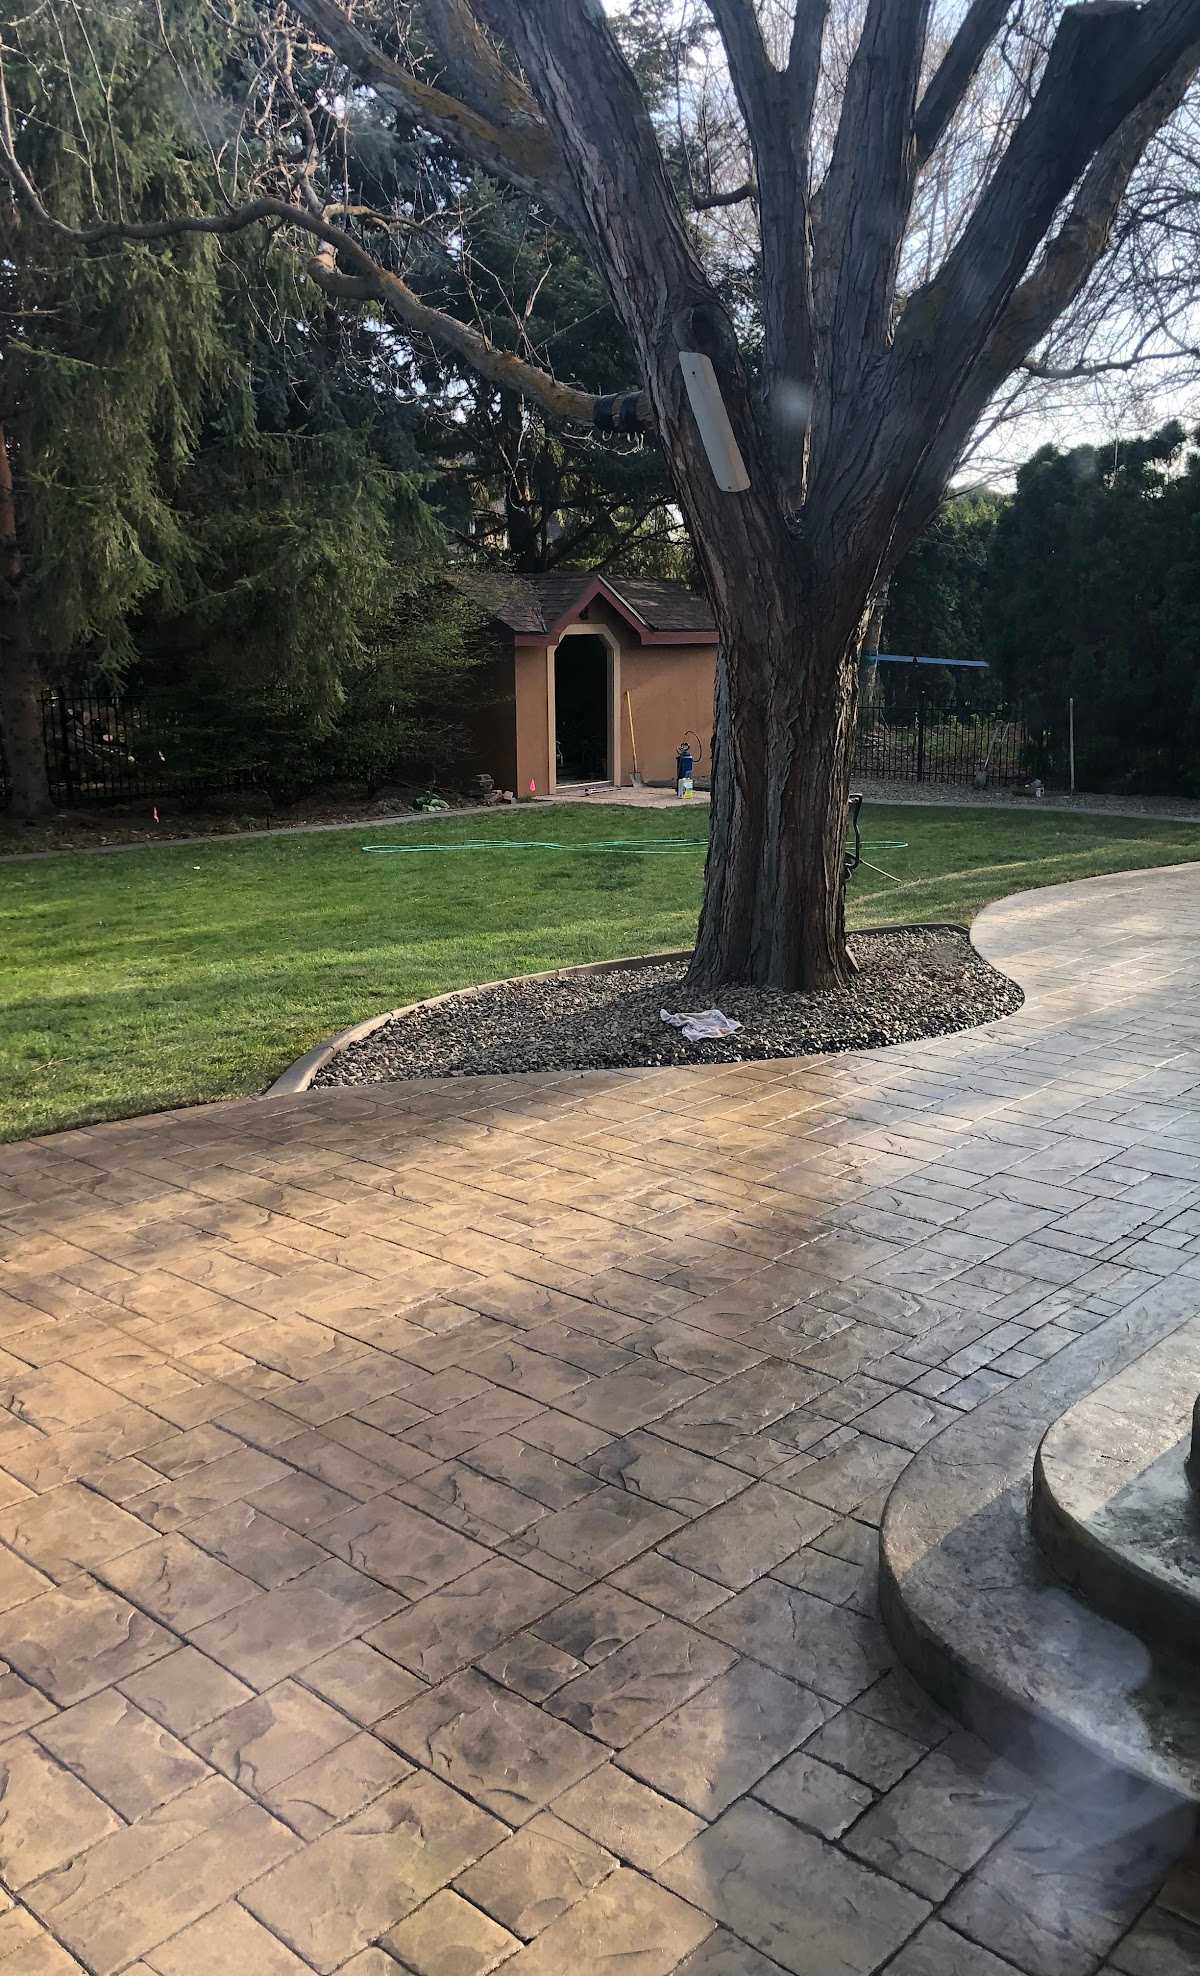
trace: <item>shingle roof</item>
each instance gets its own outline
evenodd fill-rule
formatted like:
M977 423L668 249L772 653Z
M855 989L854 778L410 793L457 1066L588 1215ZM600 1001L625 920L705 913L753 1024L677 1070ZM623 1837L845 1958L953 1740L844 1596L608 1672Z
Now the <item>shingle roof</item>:
M521 635L550 631L590 589L599 572L580 570L529 575L495 572L454 570L447 573L451 582L488 614ZM652 631L714 631L714 616L705 598L688 590L683 584L668 580L629 578L604 574L604 582L625 604L633 615Z

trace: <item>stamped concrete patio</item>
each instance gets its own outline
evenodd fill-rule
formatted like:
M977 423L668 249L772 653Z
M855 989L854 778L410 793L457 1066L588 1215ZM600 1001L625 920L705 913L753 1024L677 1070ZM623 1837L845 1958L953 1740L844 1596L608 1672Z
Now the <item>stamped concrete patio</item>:
M215 1107L0 1150L0 1876L0 1975L302 1976L306 1969L362 1976L688 1972L688 1976L1012 1976L1179 1976L1200 1966L1195 1880L1162 1833L1116 1827L1102 1805L1063 1805L943 1716L895 1666L874 1607L875 1524L913 1450L1119 1313L1195 1311L1200 1278L1200 866L1023 895L983 916L979 944L1027 989L1024 1011L991 1028L866 1056L706 1069L411 1085Z

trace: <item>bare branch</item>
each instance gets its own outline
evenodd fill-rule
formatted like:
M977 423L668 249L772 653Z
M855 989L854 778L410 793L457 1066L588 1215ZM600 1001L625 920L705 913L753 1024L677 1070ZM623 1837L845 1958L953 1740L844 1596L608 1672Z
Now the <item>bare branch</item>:
M786 70L792 92L795 115L803 121L806 131L811 125L814 103L819 80L823 38L831 0L795 0L795 12Z
M971 4L921 99L915 122L918 167L927 162L963 101L987 50L1009 11L1013 0L971 0Z
M1082 291L1107 247L1118 211L1133 174L1149 143L1174 115L1200 65L1199 40L1182 55L1164 80L1120 125L1085 171L1064 221L1047 244L1035 269L1016 289L956 400L946 397L935 438L906 501L895 543L895 558L916 539L936 507L941 491L990 401L1014 372L1024 367L1049 379L1057 375L1052 367L1039 368L1028 360L1065 310ZM1082 365L1058 374L1079 377L1090 373Z
M1082 178L1063 223L1046 246L1036 268L1016 290L989 343L984 362L985 370L1004 364L1006 372L1024 360L1046 335L1065 308L1079 295L1108 244L1111 231L1132 175L1150 140L1174 114L1200 64L1200 40L1182 56L1162 83L1120 126L1099 151Z
M776 70L766 47L753 0L707 0L725 48L736 93L749 136L757 180L761 244L765 366L786 503L795 510L802 504L808 464L807 425L816 369L811 227L810 222L812 121L823 31L830 0L797 0L786 69Z
M908 302L897 339L924 368L931 402L944 401L978 357L1059 206L1078 176L1138 105L1154 97L1158 79L1200 42L1200 0L1151 0L1144 5L1100 0L1069 8L1063 17L1034 100L937 278Z
M702 195L694 192L689 195L689 204L692 210L704 211L736 205L756 198L756 187L748 181L726 191L710 192Z
M753 0L707 0L708 7L717 25L726 54L734 87L743 116L753 139L757 128L774 107L772 81L776 73L768 54Z
M1150 363L1165 362L1179 363L1183 358L1200 359L1200 346L1182 347L1165 351L1150 352L1140 347L1129 357L1077 362L1071 365L1059 366L1031 359L1026 359L1021 368L1032 377L1048 382L1069 382L1119 373L1128 373Z
M542 127L536 105L522 81L508 70L472 12L468 0L419 0L420 10L446 70L447 78L457 98L502 128L518 124L533 129Z

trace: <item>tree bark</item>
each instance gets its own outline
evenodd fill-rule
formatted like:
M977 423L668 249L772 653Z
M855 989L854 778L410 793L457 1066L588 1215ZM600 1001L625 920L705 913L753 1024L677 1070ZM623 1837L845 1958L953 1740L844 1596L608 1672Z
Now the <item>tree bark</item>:
M42 681L22 597L24 571L17 530L13 477L7 431L0 423L0 725L8 790L7 805L10 815L28 822L52 813L54 806L50 790L44 743L41 706Z
M740 982L785 991L826 989L845 983L851 970L844 937L844 835L855 718L860 629L846 633L818 606L816 589L797 580L795 560L768 580L762 571L726 579L718 609L720 628L712 767L712 805L704 900L689 981L699 990Z

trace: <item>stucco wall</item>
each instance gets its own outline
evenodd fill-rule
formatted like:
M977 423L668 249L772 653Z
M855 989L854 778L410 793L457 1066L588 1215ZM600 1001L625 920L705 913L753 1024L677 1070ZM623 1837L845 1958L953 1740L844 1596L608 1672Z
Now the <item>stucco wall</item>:
M628 784L632 779L632 755L629 745L629 717L623 694L630 693L640 774L646 783L669 783L674 781L676 748L688 729L700 740L702 751L698 763L697 780L707 782L713 721L715 646L649 646L625 645L622 650L621 675L623 732L622 779Z
M552 755L548 732L547 646L518 646L514 652L515 690L516 792L518 796L528 795L531 779L539 796L548 793L549 765Z
M620 640L619 683L619 778L628 786L633 769L627 694L631 697L640 775L646 783L672 784L677 746L689 730L701 743L696 782L707 783L710 764L715 647L709 644L640 646L633 629L598 600L579 624L610 627ZM527 796L532 779L540 796L549 793L552 754L547 685L547 643L520 641L509 659L488 670L486 687L472 719L472 767L491 773L499 786Z

